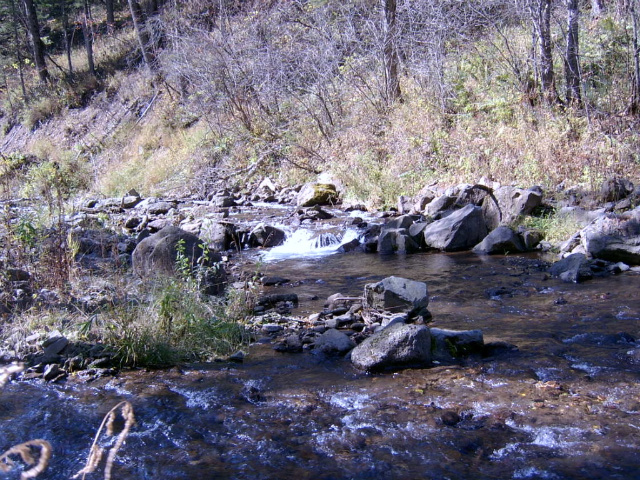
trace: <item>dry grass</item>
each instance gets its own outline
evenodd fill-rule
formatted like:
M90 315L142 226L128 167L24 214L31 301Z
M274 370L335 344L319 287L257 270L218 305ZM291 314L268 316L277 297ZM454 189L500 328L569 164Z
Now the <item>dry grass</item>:
M113 464L118 451L121 447L129 433L131 428L135 423L135 419L133 407L130 402L124 401L118 404L109 411L105 416L94 438L87 460L85 467L72 477L73 479L81 477L84 480L87 474L95 472L100 464L105 452L98 442L104 430L104 435L109 436L114 436L115 432L115 421L119 412L124 421L124 426L117 436L113 446L109 449L105 463L104 470L104 480L110 480L112 474Z
M20 478L24 480L35 478L47 468L52 453L52 449L50 443L41 439L37 439L28 441L12 447L0 456L0 471L5 472L9 472L17 465L12 457L19 457L23 463L30 467L22 472Z

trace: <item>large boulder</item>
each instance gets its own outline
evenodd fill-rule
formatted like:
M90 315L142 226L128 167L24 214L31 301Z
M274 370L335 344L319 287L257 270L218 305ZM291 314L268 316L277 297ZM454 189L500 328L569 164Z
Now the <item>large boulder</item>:
M408 312L409 317L422 316L426 318L430 316L427 309L429 301L428 291L426 283L412 280L400 277L391 276L386 278L379 282L365 285L365 297L367 304L371 307L393 312Z
M615 262L623 262L635 265L640 265L640 207L624 214L602 216L586 227L580 233L580 242L585 252L593 257Z
M339 195L335 185L322 183L308 183L303 186L297 196L296 202L298 207L309 207L317 205L324 205L333 204L337 202Z
M425 207L424 212L423 212L425 216L433 218L440 216L445 212L453 207L457 199L457 196L447 195L443 195L434 199L429 203Z
M634 191L634 186L632 182L627 179L616 177L612 177L605 180L602 185L600 191L600 198L605 202L616 202L626 197Z
M496 189L492 194L485 197L482 206L483 212L488 229L492 230L501 225L506 225L511 223L522 215L528 215L537 207L541 205L543 195L542 190L538 187L534 187L530 189L522 189L511 186L503 186Z
M467 184L463 184L456 187L457 192L458 192L455 204L458 208L471 204L477 206L481 206L486 196L490 196L493 192L491 188L484 185L477 184L473 185Z
M434 222L426 226L424 230L425 243L428 248L437 249L445 251L457 251L470 249L482 241L487 234L487 230L481 208L470 204L442 219Z
M428 328L422 325L394 323L371 336L355 347L351 353L351 361L357 368L368 371L410 366L416 366L421 367L429 365L431 358L431 336Z
M499 254L518 253L526 251L525 245L520 235L507 226L500 226L491 232L477 245L473 249L474 253L487 254Z
M169 226L142 240L136 247L132 255L132 264L134 273L143 278L158 276L162 275L171 276L176 274L179 251L187 259L189 268L194 269L198 266L209 267L207 282L207 292L212 294L221 292L224 288L226 277L223 267L216 268L218 263L223 259L220 254L203 249L203 241L195 235L174 226Z

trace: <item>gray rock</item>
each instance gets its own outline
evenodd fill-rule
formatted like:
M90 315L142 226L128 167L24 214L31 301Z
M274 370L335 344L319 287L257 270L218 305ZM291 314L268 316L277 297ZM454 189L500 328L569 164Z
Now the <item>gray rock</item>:
M592 278L593 274L589 265L589 261L584 254L579 253L575 253L553 264L549 269L550 274L559 278L566 282L578 283Z
M383 231L389 229L389 230L398 229L407 229L413 224L416 219L413 215L403 215L402 216L394 218L386 222L382 227Z
M453 207L457 199L456 196L443 195L436 198L426 205L424 211L424 215L428 217L434 217L439 214Z
M43 346L45 356L56 355L61 353L69 344L69 340L65 337L61 336L55 336L51 337L44 342L42 346Z
M365 285L364 294L368 306L394 312L407 312L409 317L422 316L426 316L428 313L427 309L429 301L428 290L426 283L393 276L386 278L379 282Z
M487 227L490 231L501 225L506 225L511 223L520 216L530 214L537 206L541 205L543 195L541 189L536 187L527 190L509 186L504 186L496 189L493 194L486 197L483 202L482 207Z
M159 232L146 238L139 243L132 254L132 264L134 273L140 277L145 278L160 275L173 276L176 272L176 263L180 245L191 269L199 265L209 268L210 278L206 279L208 294L223 292L226 275L223 268L215 266L223 259L219 254L211 251L205 252L202 240L195 236L176 227L171 226L163 229Z
M288 302L296 306L298 305L298 298L297 294L268 294L258 298L257 303L259 305L267 307L273 307L280 303L284 302Z
M600 191L600 199L605 202L616 202L626 197L634 191L634 186L632 182L627 179L616 177L612 177L605 180L602 185Z
M352 363L358 368L364 370L381 370L409 366L427 366L431 360L431 336L428 328L422 325L395 323L394 324L375 333L352 350L351 357Z
M477 245L473 249L474 253L487 254L500 254L517 253L526 251L525 246L520 236L510 228L506 226L499 226L491 232Z
M477 184L475 185L464 184L457 187L459 191L456 199L455 206L459 208L469 205L481 206L484 200L484 198L493 194L493 190L486 186Z
M395 324L406 324L408 320L408 316L405 314L397 314L387 318L382 319L381 324L375 330L376 332L391 326Z
M234 225L228 222L215 221L211 219L204 219L200 228L199 236L207 245L211 250L219 252L228 250L234 235L235 231Z
M268 248L274 247L283 244L286 236L285 232L275 227L270 226L263 223L260 223L254 227L250 234L250 243L253 245Z
M438 220L426 226L424 230L424 236L427 247L447 251L454 251L470 249L482 241L487 234L487 230L481 208L472 205L468 205L463 208L440 220Z
M345 314L330 318L325 321L325 327L332 329L338 328L344 326L353 322L353 316L349 313L345 313Z
M518 228L518 233L522 240L524 245L525 251L530 251L536 248L544 238L542 233L538 230L526 228L522 226Z
M149 204L146 210L147 213L153 215L159 215L168 213L171 209L175 207L175 203L171 202L162 201Z
M353 348L355 344L346 334L335 329L331 328L318 337L315 342L315 349L326 354L345 354Z
M640 265L640 207L625 214L604 216L597 219L590 225L580 231L580 242L586 253L594 257L614 262L622 262L633 265Z
M446 363L455 361L473 354L483 354L484 346L483 334L481 330L474 330L458 331L435 328L430 328L431 335L432 355L433 360Z
M263 324L261 328L261 332L265 334L273 334L278 333L284 330L284 326L277 324Z
M322 183L309 183L304 185L298 194L296 200L297 206L304 207L310 207L316 205L324 205L333 204L337 202L339 196L335 185Z
M46 366L42 378L46 381L56 381L63 378L67 376L67 373L61 369L59 365L55 363Z
M420 250L419 244L414 241L405 228L401 228L397 229L383 229L378 238L378 252L384 255L398 253L413 253Z

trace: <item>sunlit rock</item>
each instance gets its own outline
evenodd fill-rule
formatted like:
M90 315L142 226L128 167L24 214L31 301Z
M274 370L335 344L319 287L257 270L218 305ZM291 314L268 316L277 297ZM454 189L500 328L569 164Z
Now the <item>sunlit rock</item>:
M391 276L386 278L379 282L365 285L365 296L368 306L375 308L393 312L408 312L409 318L418 316L431 317L427 309L429 302L428 289L426 283L412 280L400 277Z
M352 350L351 357L352 363L358 368L364 370L381 370L393 368L412 366L429 366L431 359L431 336L428 328L422 325L395 323L369 337Z
M452 213L448 216L440 220L438 220L426 226L424 230L424 236L425 242L428 248L437 249L445 251L457 251L470 249L482 241L487 234L487 229L482 214L482 208L468 205L463 208Z
M511 186L504 186L496 189L492 194L485 197L482 206L483 213L488 230L492 230L500 225L505 225L511 223L520 216L529 214L542 203L543 193L539 187L534 187L530 189L522 189Z
M298 207L310 207L316 205L324 205L333 204L337 202L339 196L336 188L334 184L314 183L308 183L303 186L297 196L296 202Z

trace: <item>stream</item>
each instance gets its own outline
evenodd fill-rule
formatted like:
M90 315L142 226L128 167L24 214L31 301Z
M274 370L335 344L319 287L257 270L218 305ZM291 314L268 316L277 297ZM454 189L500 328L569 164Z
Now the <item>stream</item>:
M468 253L446 254L381 255L360 253L330 254L333 242L323 242L324 254L299 254L282 250L262 256L261 272L291 279L287 285L264 288L267 293L297 293L301 302L294 315L306 315L320 311L328 294L361 295L364 285L392 274L428 283L433 326L451 329L482 329L486 342L503 341L518 346L518 350L454 366L439 366L380 374L365 374L354 369L348 360L309 353L277 354L266 340L253 345L243 362L188 365L163 371L131 371L86 383L72 377L63 383L11 382L0 392L0 449L39 437L51 442L54 452L48 470L38 478L69 479L84 466L90 445L104 415L122 399L132 403L137 421L113 464L113 478L122 479L281 479L625 479L640 478L640 342L640 275L632 272L575 285L549 278L536 255L486 257ZM0 478L19 478L15 471ZM86 478L102 478L100 470ZM107 449L115 440L101 440Z

